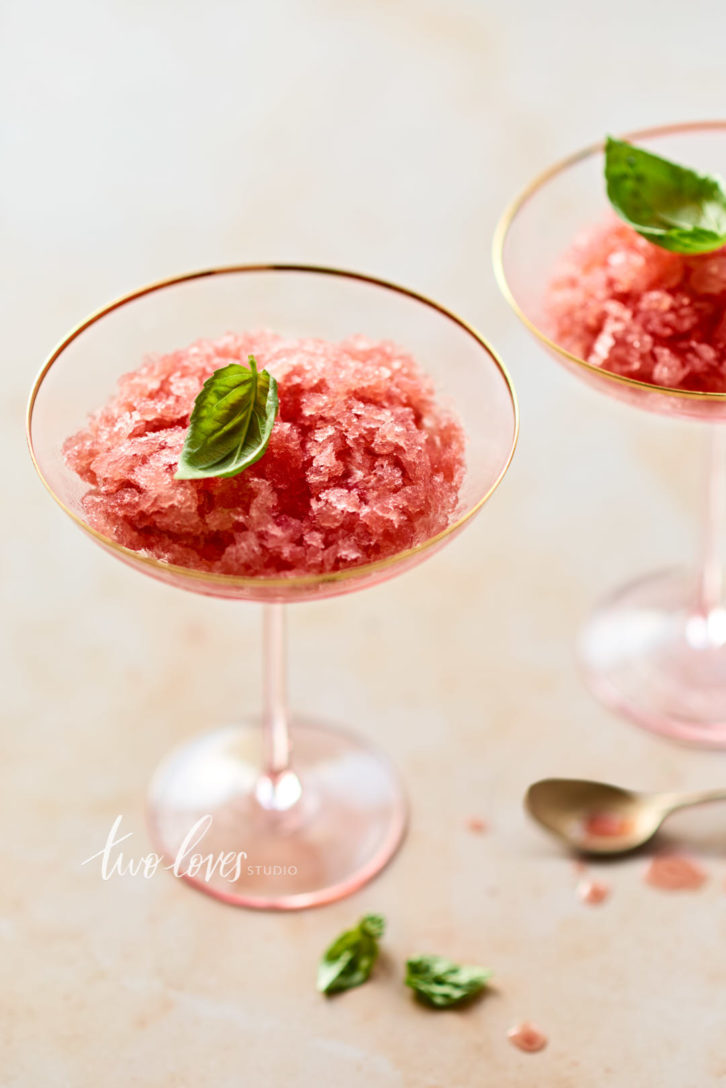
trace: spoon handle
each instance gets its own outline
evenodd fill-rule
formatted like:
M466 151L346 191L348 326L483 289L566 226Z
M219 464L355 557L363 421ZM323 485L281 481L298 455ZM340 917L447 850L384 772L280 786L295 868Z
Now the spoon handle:
M686 793L667 793L659 795L665 812L672 812L687 807L718 801L726 801L726 788L705 790Z

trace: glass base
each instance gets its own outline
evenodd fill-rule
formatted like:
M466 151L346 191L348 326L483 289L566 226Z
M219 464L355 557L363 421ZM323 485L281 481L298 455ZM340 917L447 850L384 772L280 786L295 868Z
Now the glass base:
M407 808L398 777L386 757L344 731L294 718L290 723L293 770L273 781L259 774L263 762L261 722L223 727L196 739L175 750L157 769L150 787L148 814L151 838L170 871L202 891L234 905L263 909L300 909L330 902L352 893L381 870L399 847L405 831Z
M697 584L693 576L677 571L666 571L640 579L615 593L595 611L580 634L579 653L591 689L602 702L648 729L679 740L712 747L726 747L726 609L721 605L707 614L696 611Z

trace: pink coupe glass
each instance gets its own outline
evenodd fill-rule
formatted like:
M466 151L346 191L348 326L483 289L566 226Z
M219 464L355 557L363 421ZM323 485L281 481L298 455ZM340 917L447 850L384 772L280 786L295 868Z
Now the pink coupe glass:
M699 420L708 425L710 460L702 557L697 570L668 570L645 576L616 591L595 610L581 633L578 650L591 688L602 701L648 729L682 740L712 746L726 746L726 611L721 546L726 517L726 393L688 391L651 384L605 370L568 352L547 336L542 314L544 293L556 263L579 232L603 219L609 208L605 192L603 145L599 143L578 152L539 175L506 209L494 238L494 264L500 287L517 316L553 358L597 390L639 408L670 416ZM635 132L623 137L657 154L706 173L726 175L726 121L674 125Z
M28 437L34 464L48 490L66 513L101 547L136 570L177 587L212 596L264 603L264 706L260 717L203 734L170 754L153 775L148 806L151 835L159 853L174 860L194 826L204 829L203 856L246 855L240 871L181 873L194 886L225 901L246 907L296 909L329 902L354 891L383 867L400 845L406 825L406 805L397 774L384 755L344 730L289 716L285 685L285 604L331 597L375 585L414 566L454 537L486 502L504 476L515 448L518 426L516 399L506 370L486 342L460 318L417 293L368 276L332 269L292 265L219 267L147 286L101 309L72 331L49 357L33 387L28 410ZM467 434L466 469L454 518L446 528L418 546L380 561L321 575L244 578L177 567L122 547L93 529L86 520L82 500L87 487L65 464L61 446L110 395L119 376L139 365L147 354L174 350L196 340L248 328L267 328L293 337L310 336L337 341L359 332L375 340L393 340L409 351L432 378L440 401L456 413Z

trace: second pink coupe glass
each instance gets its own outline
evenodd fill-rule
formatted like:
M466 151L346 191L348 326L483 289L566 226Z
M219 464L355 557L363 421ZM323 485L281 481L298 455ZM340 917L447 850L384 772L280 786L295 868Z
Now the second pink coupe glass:
M710 458L701 562L695 569L661 571L638 579L613 593L595 610L580 636L579 651L592 690L607 704L647 728L677 739L714 746L726 746L726 609L722 550L726 518L726 392L697 392L651 384L593 365L556 344L545 331L544 296L556 263L580 232L603 220L609 211L604 182L604 148L602 142L579 151L539 175L508 207L496 231L493 260L500 287L518 317L552 357L598 391L638 408L670 416L700 420L708 434ZM706 173L726 176L726 121L665 126L629 134L623 138L658 155Z

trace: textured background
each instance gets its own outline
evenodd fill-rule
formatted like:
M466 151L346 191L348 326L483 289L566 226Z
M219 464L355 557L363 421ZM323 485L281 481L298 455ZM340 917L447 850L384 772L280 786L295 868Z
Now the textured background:
M0 1082L10 1087L181 1085L511 1086L700 1088L726 1080L726 1045L717 1009L726 979L726 867L717 813L690 826L712 878L702 894L666 897L642 884L642 858L609 869L613 900L593 911L576 901L571 863L523 818L520 799L528 782L545 774L584 774L652 788L724 783L724 756L679 749L641 733L596 706L579 681L571 651L577 626L596 596L628 576L695 555L700 463L699 428L642 416L580 387L528 341L496 293L489 261L490 236L502 205L547 162L605 133L659 122L715 116L723 110L726 10L722 2L537 3L533 0L310 0L270 2L5 2L0 9L2 372L3 539L0 962ZM31 379L54 342L87 311L142 281L206 264L275 258L334 263L400 280L441 299L479 326L503 354L521 396L522 437L511 473L480 518L442 554L396 582L352 597L293 610L291 686L295 708L346 721L386 748L406 776L413 812L410 838L391 867L353 900L285 918L227 909L166 877L103 881L79 861L99 848L118 812L144 854L143 795L151 769L172 744L258 703L259 609L189 596L142 579L84 541L44 494L23 447L22 414ZM474 1009L436 1017L414 1006L396 979L402 957L427 948L495 968L497 990ZM319 949L366 908L387 912L391 927L381 981L328 1004L312 988ZM539 1021L552 1041L540 1055L521 1055L505 1042L506 1027L523 1017ZM491 821L489 834L474 837L464 825L471 813Z

